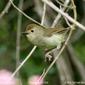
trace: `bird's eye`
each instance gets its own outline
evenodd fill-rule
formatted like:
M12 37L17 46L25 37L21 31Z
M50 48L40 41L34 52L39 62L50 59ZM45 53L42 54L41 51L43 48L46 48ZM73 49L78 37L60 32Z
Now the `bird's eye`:
M31 30L31 32L34 32L34 30Z

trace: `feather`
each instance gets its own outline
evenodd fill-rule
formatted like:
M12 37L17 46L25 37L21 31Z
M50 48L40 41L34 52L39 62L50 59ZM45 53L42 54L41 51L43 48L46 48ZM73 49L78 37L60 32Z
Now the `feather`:
M61 34L66 32L67 29L63 27L56 27L54 28L50 28L46 29L45 36L49 36L48 37L52 36L52 35L57 33Z

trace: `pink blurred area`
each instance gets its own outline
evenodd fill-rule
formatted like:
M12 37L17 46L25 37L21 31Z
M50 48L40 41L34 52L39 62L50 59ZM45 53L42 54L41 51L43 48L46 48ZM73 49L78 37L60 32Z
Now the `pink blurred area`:
M3 69L1 70L0 71L0 85L16 85L16 79L11 76L13 74L7 70Z

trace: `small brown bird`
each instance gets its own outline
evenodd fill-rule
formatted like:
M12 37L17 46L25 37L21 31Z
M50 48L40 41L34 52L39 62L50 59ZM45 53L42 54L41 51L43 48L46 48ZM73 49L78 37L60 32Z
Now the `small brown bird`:
M35 24L30 24L26 27L26 31L22 33L26 34L28 40L33 44L39 47L48 49L49 50L50 50L57 47L58 48L62 47L61 46L61 42L62 44L65 40L66 35L67 31L67 29L63 27L59 26L54 28L46 28L42 26Z

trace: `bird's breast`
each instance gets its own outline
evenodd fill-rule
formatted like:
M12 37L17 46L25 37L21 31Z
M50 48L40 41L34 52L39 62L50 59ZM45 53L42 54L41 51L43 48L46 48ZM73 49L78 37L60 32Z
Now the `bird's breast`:
M50 37L45 37L44 40L47 46L48 47L52 48L56 47L61 44L64 40L64 36L62 35L56 34L54 34Z
M31 35L29 41L35 45L41 47L51 49L56 47L61 44L64 40L64 36L62 35L57 34L53 34L53 35L49 37L47 36L42 36L32 37Z

